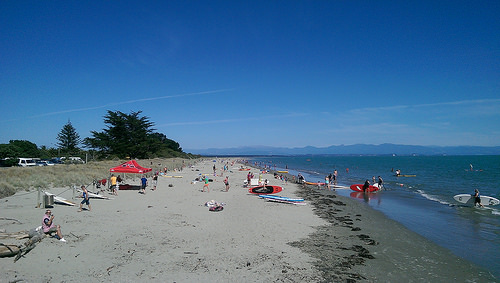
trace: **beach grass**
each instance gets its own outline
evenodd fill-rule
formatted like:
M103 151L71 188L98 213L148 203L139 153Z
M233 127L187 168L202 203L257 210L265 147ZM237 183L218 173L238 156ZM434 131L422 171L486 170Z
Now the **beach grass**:
M29 191L37 189L47 189L55 187L65 187L72 186L91 185L94 180L109 179L110 173L109 169L127 161L125 160L109 160L105 161L95 161L84 164L64 164L52 166L18 167L0 168L0 198L8 197L19 191ZM195 160L176 158L163 159L158 158L154 159L138 160L142 167L152 168L154 172L162 170L166 167L169 170L179 170L184 166L191 165ZM140 176L123 176L122 179L136 179Z

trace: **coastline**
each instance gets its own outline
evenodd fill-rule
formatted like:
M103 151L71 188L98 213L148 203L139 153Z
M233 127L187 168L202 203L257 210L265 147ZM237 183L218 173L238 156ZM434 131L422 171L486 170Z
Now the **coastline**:
M453 254L448 250L408 229L401 224L387 217L383 213L372 208L360 201L336 195L334 191L320 190L312 186L304 186L297 194L309 201L315 208L315 214L328 221L328 225L317 227L317 231L307 238L292 244L316 258L315 267L322 272L323 278L327 282L354 280L373 282L447 282L451 281L464 282L497 282L490 272ZM321 246L316 245L321 242Z
M52 209L56 216L55 223L61 225L63 234L68 242L63 243L51 238L44 239L28 254L15 263L12 258L1 258L0 271L6 281L29 282L52 281L79 282L85 280L97 282L135 282L139 281L168 282L222 281L259 282L432 282L440 280L491 282L496 281L489 273L461 259L360 202L309 186L304 187L274 179L272 173L264 175L272 185L284 186L281 195L303 197L308 204L304 206L267 202L249 193L242 185L248 171L238 171L239 164L234 164L224 176L213 176L212 166L222 167L223 163L206 159L176 174L183 178L160 178L157 191L148 190L145 196L133 191L119 191L119 195L111 200L91 200L92 211L77 212L78 208L57 205ZM36 196L25 192L0 200L1 217L20 221L0 221L0 229L11 233L39 226L44 210L34 208ZM202 183L192 181L201 174L209 174L213 180L210 193L201 193ZM204 203L211 200L225 203L224 211L210 213ZM231 190L224 192L223 178L229 176ZM55 194L63 193L63 188L53 190ZM254 174L258 175L258 169L253 169Z

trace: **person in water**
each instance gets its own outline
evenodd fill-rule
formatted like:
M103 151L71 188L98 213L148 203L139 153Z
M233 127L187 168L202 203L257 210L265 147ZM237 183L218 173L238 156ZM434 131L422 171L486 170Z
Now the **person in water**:
M475 207L478 203L479 205L480 206L484 208L484 205L481 204L481 200L480 195L478 189L475 189L474 194L474 205Z
M368 179L367 179L364 184L362 189L364 193L367 193L369 190L370 183Z
M382 189L383 187L383 180L380 175L379 177L378 175L378 185L379 189Z

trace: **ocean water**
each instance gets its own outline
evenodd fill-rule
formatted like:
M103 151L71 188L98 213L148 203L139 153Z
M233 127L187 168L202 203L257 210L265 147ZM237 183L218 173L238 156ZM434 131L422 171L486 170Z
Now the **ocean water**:
M456 202L452 196L459 194L472 194L477 188L483 196L490 196L500 199L500 156L288 156L284 157L256 157L248 160L253 163L257 162L259 166L266 165L278 170L288 169L290 174L296 175L300 172L310 182L323 182L326 175L338 170L338 185L362 184L367 178L371 181L373 176L383 178L385 189L366 198L360 198L350 190L336 190L339 195L355 198L380 211L414 231L461 257L487 269L496 277L500 279L500 205L483 208L476 208ZM416 175L413 177L396 177L394 173L398 168L403 175ZM473 169L469 168L472 163Z

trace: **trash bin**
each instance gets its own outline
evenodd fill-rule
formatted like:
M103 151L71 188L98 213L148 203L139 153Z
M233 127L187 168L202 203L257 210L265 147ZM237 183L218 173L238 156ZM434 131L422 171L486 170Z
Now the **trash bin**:
M54 203L54 195L50 195L44 194L43 197L43 201L44 207L53 207Z

